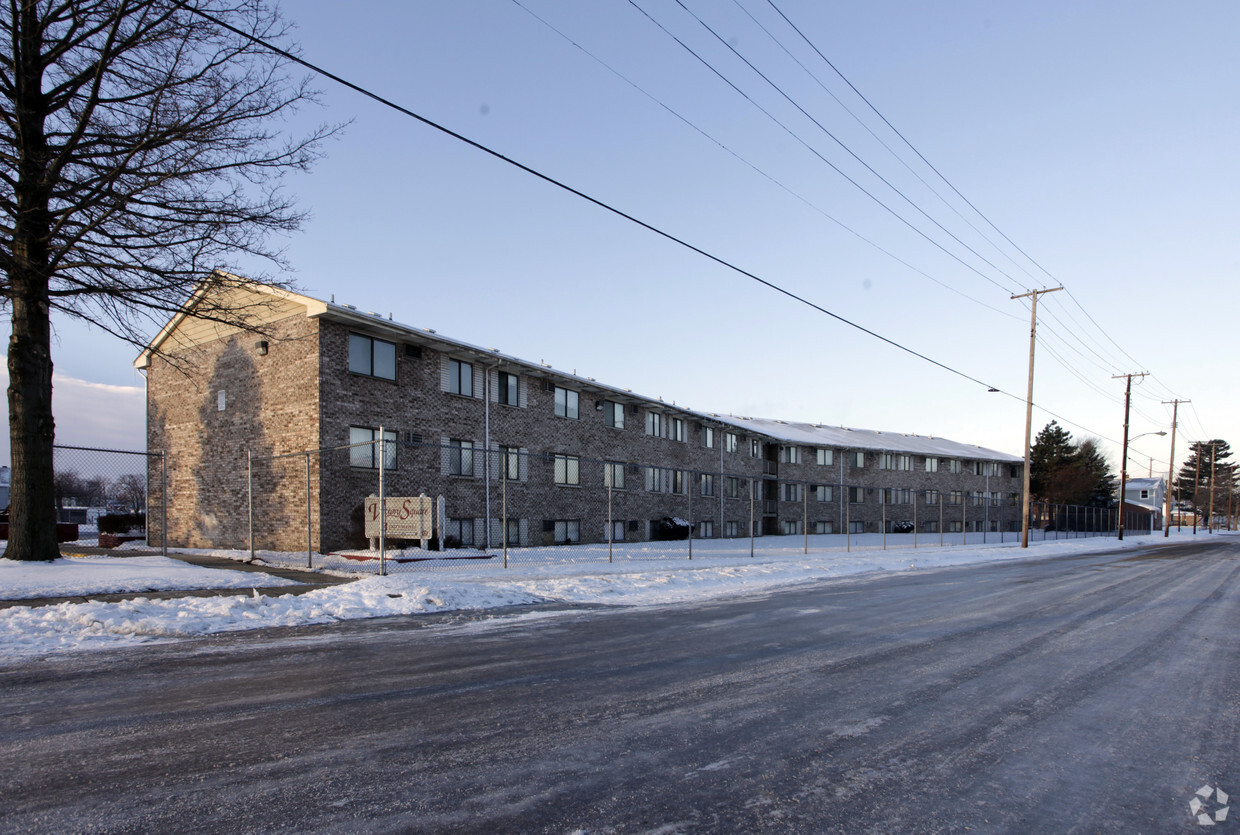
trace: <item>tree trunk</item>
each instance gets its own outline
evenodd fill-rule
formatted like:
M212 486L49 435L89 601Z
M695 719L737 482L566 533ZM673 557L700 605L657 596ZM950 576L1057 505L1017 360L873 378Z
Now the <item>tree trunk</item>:
M9 539L4 557L15 560L51 561L60 557L56 533L54 482L54 425L52 413L52 366L50 348L49 248L51 231L49 157L44 125L47 104L42 90L41 35L35 3L22 6L14 76L18 122L25 143L17 165L16 201L17 209L11 262L8 270L10 299L12 304L12 331L8 354L9 386L8 391L11 449L11 479Z

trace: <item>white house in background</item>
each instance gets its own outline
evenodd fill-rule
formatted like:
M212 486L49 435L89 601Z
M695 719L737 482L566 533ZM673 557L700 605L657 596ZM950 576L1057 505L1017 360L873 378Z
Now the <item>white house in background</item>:
M1125 503L1139 509L1147 510L1153 514L1155 527L1161 527L1163 523L1163 515L1165 507L1165 481L1161 478L1133 478L1126 481L1124 499Z

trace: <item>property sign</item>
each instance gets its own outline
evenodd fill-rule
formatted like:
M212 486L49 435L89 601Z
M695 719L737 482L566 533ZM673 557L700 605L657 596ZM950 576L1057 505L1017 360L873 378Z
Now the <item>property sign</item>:
M422 495L415 497L387 497L385 505L386 536L400 539L423 540L431 540L433 533L433 501L429 496ZM378 497L370 496L365 499L365 537L376 538L380 535L380 507Z

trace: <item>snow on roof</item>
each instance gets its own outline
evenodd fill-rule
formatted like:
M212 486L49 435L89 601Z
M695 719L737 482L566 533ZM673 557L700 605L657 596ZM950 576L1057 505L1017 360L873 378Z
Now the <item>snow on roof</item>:
M1014 463L1023 463L1023 457L938 437L835 426L757 418L711 415L719 420L792 443L814 446L868 450L876 450L958 458L995 460Z
M464 351L488 356L497 365L521 366L535 372L577 380L582 386L605 394L609 392L621 399L642 401L656 408L672 409L708 421L732 425L790 443L835 448L897 452L965 459L981 459L1023 464L1023 457L937 437L757 418L739 417L699 411L665 403L662 399L636 394L631 390L600 383L593 378L554 368L545 362L534 362L503 353L497 348L486 348L439 334L434 329L405 324L375 312L364 312L352 305L322 300L299 293L271 288L258 284L251 289L295 300L307 306L307 315L312 318L323 317L366 326L424 343L433 341ZM164 330L170 330L179 319L175 318Z

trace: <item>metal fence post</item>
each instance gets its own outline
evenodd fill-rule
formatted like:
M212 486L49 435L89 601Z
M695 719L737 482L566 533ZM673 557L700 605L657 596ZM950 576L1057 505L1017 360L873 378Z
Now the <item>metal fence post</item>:
M253 455L252 450L247 450L247 470L248 492L248 530L250 561L255 560L254 523L253 475Z
M808 484L802 484L801 488L803 495L803 517L804 553L808 555L808 539L809 535L808 518Z
M755 553L754 540L754 504L755 498L754 494L757 487L757 479L750 479L751 488L750 505L750 518L749 522L750 536L750 557L753 558Z
M693 555L694 523L692 510L693 480L694 471L687 471L685 480L688 502L688 520L689 525L688 540L688 559L692 561Z
M307 520L307 567L312 569L312 511L311 488L311 462L310 453L306 452L306 498Z
M167 515L168 501L167 456L167 450L161 452L162 471L161 478L161 491L162 495L161 508L162 548L162 555L167 558L168 552Z
M605 470L607 477L607 520L608 563L613 563L614 538L613 495L614 468L612 464L604 462Z
M379 426L378 438L372 446L372 450L377 446L379 454L378 466L379 532L380 567L380 576L386 576L386 507L385 484L385 469L386 445L383 426Z
M503 568L508 569L508 527L507 516L506 487L508 479L508 459L505 455L502 462L501 485L501 536L503 552ZM518 460L518 475L521 467L520 459ZM609 504L609 516L610 514L610 502Z
M888 496L887 492L887 488L879 488L880 504L880 514L882 529L882 546L883 550L887 550L887 535L886 512L887 500Z

